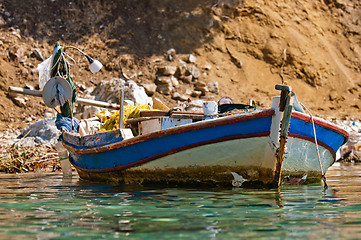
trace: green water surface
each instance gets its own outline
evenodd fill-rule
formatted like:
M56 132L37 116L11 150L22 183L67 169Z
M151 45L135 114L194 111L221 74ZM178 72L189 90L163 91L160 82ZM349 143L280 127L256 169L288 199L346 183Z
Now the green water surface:
M324 192L322 185L283 186L279 189L204 189L125 186L114 186L95 184L81 181L75 176L71 178L63 178L61 174L38 174L0 175L0 239L361 239L361 165L337 165L328 170L327 177L329 188Z

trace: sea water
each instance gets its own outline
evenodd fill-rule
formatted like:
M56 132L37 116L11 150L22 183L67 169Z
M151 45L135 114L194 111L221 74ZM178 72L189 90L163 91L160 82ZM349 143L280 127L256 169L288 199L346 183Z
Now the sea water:
M338 164L329 169L327 176L328 189L324 190L322 184L310 185L285 185L278 189L248 189L234 188L224 189L214 188L206 189L151 187L129 186L131 185L115 186L85 182L75 176L63 178L61 174L36 174L0 175L0 239L361 239L361 165L344 165Z

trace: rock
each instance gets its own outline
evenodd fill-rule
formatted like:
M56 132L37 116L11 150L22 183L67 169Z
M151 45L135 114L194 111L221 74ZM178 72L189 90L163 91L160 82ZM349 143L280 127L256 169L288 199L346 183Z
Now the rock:
M203 66L202 69L207 70L207 71L211 70L212 66L208 64L207 64Z
M195 79L199 78L200 74L199 70L193 65L191 66L189 66L187 67L185 75L192 75Z
M29 71L26 69L22 69L21 74L22 77L27 77L29 75Z
M195 86L195 91L201 91L202 94L200 95L204 95L208 92L208 88L206 86L202 86L198 85L199 86Z
M80 88L78 89L84 92L86 90L86 86L85 85L81 83L77 83L77 86Z
M171 77L167 76L158 76L156 80L156 84L159 85L167 85L172 86L172 81Z
M176 100L180 100L180 96L181 96L178 92L174 92L172 95L172 99Z
M28 117L24 120L27 122L31 122L33 120L32 117Z
M20 107L26 107L26 103L25 99L22 98L18 96L13 98L14 103Z
M194 63L198 60L197 59L194 55L190 54L187 60L189 63Z
M198 81L193 85L201 87L205 87L207 84L203 81Z
M154 95L155 91L156 93L157 85L153 83L149 84L144 84L142 85L144 88L147 95L150 96Z
M175 74L175 77L182 79L185 75L187 67L186 69L186 65L183 64L183 65L178 66Z
M18 143L21 146L34 146L36 142L36 144L41 144L52 145L56 143L58 138L61 132L56 128L55 123L55 118L50 119L42 120L36 122L31 125L28 126L21 131L21 136L19 137L23 137L25 136L27 137L21 139Z
M173 86L173 87L178 88L179 87L179 83L176 77L172 76L171 77L171 82Z
M191 94L192 97L198 97L202 95L202 91L194 90L193 90Z
M34 90L34 87L33 86L29 84L25 84L25 88L27 89Z
M173 91L173 87L170 85L164 84L162 85L158 85L157 87L157 91L162 94L168 95Z
M134 81L130 80L126 81L122 79L113 79L109 81L101 81L95 89L90 95L95 96L95 100L98 100L108 102L119 103L120 101L121 90L123 85L124 93L124 99L133 101L136 105L143 104L148 104L152 105L152 100L146 93L144 87L138 86Z
M11 60L15 61L16 60L20 61L24 56L24 49L20 47L21 48L18 48L15 46L11 48L8 53Z
M99 111L101 111L99 107L98 107L83 105L81 108L81 109L80 113L76 114L75 117L79 119L84 119L91 118L97 115L94 114L101 112Z
M172 48L168 50L167 53L167 60L172 61L173 61L176 55L176 50L173 48Z
M16 57L20 59L24 56L24 49L20 47L20 48L17 49L15 53Z
M207 86L209 91L209 92L217 94L219 93L219 85L217 81L213 81L215 82L209 82Z
M188 96L184 94L181 94L180 97L180 99L178 100L183 101L187 101L189 98L189 94Z
M183 82L188 83L192 83L193 77L192 75L186 75L188 76L184 76L182 79Z
M20 34L20 30L19 29L15 29L10 33L12 34L18 38L18 39L22 39L21 35Z
M188 88L187 90L186 88L185 94L187 95L191 95L193 91L193 90Z
M40 50L36 48L34 49L33 50L33 51L31 55L32 56L36 58L37 60L44 61L44 59Z
M166 67L161 67L158 69L158 73L160 73L160 74L169 76L170 75L174 75L177 69L177 67L175 66L164 66Z

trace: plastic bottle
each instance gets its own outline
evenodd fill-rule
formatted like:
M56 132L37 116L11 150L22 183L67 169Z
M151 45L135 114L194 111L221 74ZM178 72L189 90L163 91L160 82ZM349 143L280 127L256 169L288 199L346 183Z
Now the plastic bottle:
M57 150L60 162L61 168L62 168L63 176L71 176L72 174L72 168L69 159L69 154L67 150L62 144L63 143L59 142L55 145L56 150Z

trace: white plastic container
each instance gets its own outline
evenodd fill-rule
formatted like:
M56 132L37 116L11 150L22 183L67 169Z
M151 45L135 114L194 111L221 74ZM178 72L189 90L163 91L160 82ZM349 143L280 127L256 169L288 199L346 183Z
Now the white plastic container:
M205 118L206 119L210 119L216 117L216 116L218 112L218 106L216 102L214 101L207 101L203 102L203 110Z
M60 162L61 168L62 168L63 176L71 176L72 174L72 169L71 164L69 160L69 154L67 150L62 144L63 143L59 142L55 145L56 150L57 150Z

